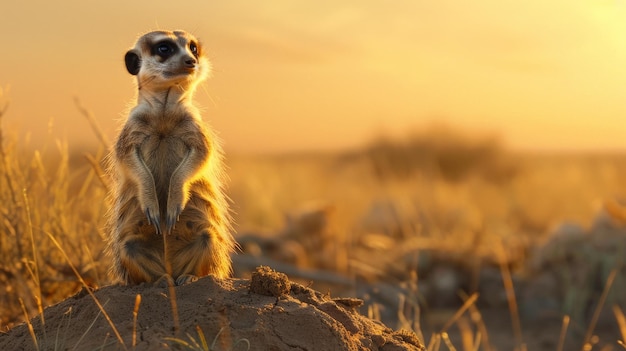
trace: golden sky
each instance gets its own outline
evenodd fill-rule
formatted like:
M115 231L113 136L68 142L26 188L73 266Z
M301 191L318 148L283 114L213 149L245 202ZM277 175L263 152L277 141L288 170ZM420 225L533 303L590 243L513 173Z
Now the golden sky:
M137 0L97 2L72 0L61 2L43 1L3 1L0 5L0 84L10 105L3 125L32 133L34 139L42 139L52 119L54 137L65 137L71 147L94 139L88 125L73 104L75 95L94 113L111 140L134 95L134 80L124 69L122 57L140 33L156 29L186 29L202 39L214 67L213 77L197 92L197 102L204 107L204 118L218 131L228 151L287 151L355 147L381 134L402 136L411 130L440 120L470 131L498 131L509 147L525 149L626 149L626 0L504 0L292 1L192 1L182 2Z

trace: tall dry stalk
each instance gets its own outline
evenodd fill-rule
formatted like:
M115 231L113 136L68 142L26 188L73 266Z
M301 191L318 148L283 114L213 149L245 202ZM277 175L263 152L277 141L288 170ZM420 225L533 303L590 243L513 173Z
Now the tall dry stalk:
M559 338L559 342L557 347L557 351L563 351L566 337L566 335L570 321L570 317L566 314L563 318L561 332Z
M467 299L461 307L455 313L444 325L441 329L440 333L442 333L446 332L472 305L474 305L477 300L479 296L478 293L474 293Z
M25 319L29 332L36 350L39 350L39 345L37 337L35 333L27 311L22 299L20 297L19 300Z
M611 272L608 277L606 282L602 293L593 314L585 335L582 350L587 350L586 347L590 344L596 324L598 320L603 307L609 292L619 269L615 268Z
M132 345L133 349L136 345L137 320L139 308L141 301L141 296L142 295L138 294L136 296L135 303L133 311L133 320L132 341Z
M618 341L619 344L626 349L626 318L620 307L618 305L614 305L613 310L616 320L618 324L621 336L622 339Z
M526 351L526 346L523 341L523 338L521 324L514 286L511 273L507 264L508 261L504 247L501 241L497 247L496 257L498 257L499 264L505 290L510 313L514 336L516 341L516 345L515 350Z
M34 275L33 279L36 285L37 289L37 295L35 296L40 319L42 323L42 331L44 335L44 340L46 335L45 324L45 319L43 311L43 299L41 285L41 281L39 272L39 268L38 251L35 242L32 224L29 202L26 190L25 188L23 191L23 198L25 206L29 233L30 235L31 245L33 257L34 271Z

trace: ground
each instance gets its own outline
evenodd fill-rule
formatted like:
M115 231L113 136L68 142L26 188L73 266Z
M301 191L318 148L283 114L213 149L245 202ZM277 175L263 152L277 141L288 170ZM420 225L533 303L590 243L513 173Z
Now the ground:
M362 301L356 299L342 298L334 299L301 285L290 282L284 274L277 273L266 267L258 267L250 279L233 279L219 280L209 276L187 285L174 288L180 326L178 334L174 331L175 321L173 317L170 290L154 286L111 286L96 290L92 296L85 291L44 310L45 326L38 316L30 321L40 349L92 349L117 350L125 349L142 350L172 349L177 347L188 348L196 342L201 345L203 336L211 350L424 350L423 346L414 333L406 331L395 331L356 312ZM37 350L27 324L22 324L0 336L0 350ZM94 301L94 296L101 303L120 335L119 339ZM137 296L142 297L135 317L134 312Z

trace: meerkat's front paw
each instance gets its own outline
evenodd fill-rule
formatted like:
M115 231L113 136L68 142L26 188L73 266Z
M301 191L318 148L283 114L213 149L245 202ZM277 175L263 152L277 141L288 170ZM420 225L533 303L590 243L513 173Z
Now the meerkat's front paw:
M158 201L157 201L155 195L152 201L140 201L141 207L150 225L154 225L159 236L162 232L161 230L160 213Z
M185 207L186 203L181 191L173 191L170 188L167 205L166 222L166 232L170 233L179 219L179 217Z
M168 208L166 218L166 233L170 234L178 220L183 208L180 204L174 206L170 206L169 202L168 204Z
M148 207L148 208L145 209L145 214L148 220L148 223L155 226L157 233L157 234L161 235L162 234L161 230L160 221L160 216L158 210L158 208L155 210Z

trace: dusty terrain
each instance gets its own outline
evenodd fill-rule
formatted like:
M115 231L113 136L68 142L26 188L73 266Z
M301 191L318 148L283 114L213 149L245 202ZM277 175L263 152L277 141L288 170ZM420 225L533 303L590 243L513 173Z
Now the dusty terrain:
M359 314L357 310L363 301L355 299L335 299L298 284L290 282L284 274L274 272L266 267L260 267L253 274L251 280L241 279L219 280L209 277L175 289L181 331L176 336L168 290L152 286L110 286L97 290L94 295L103 305L124 342L117 340L113 330L89 294L81 293L44 310L45 328L39 317L33 318L31 322L40 349L118 350L122 349L145 350L168 349L196 342L202 345L201 336L205 337L212 350L424 350L423 346L414 333L406 331L394 331ZM0 336L0 350L36 350L35 344L25 323ZM142 296L135 324L133 314L137 294Z

